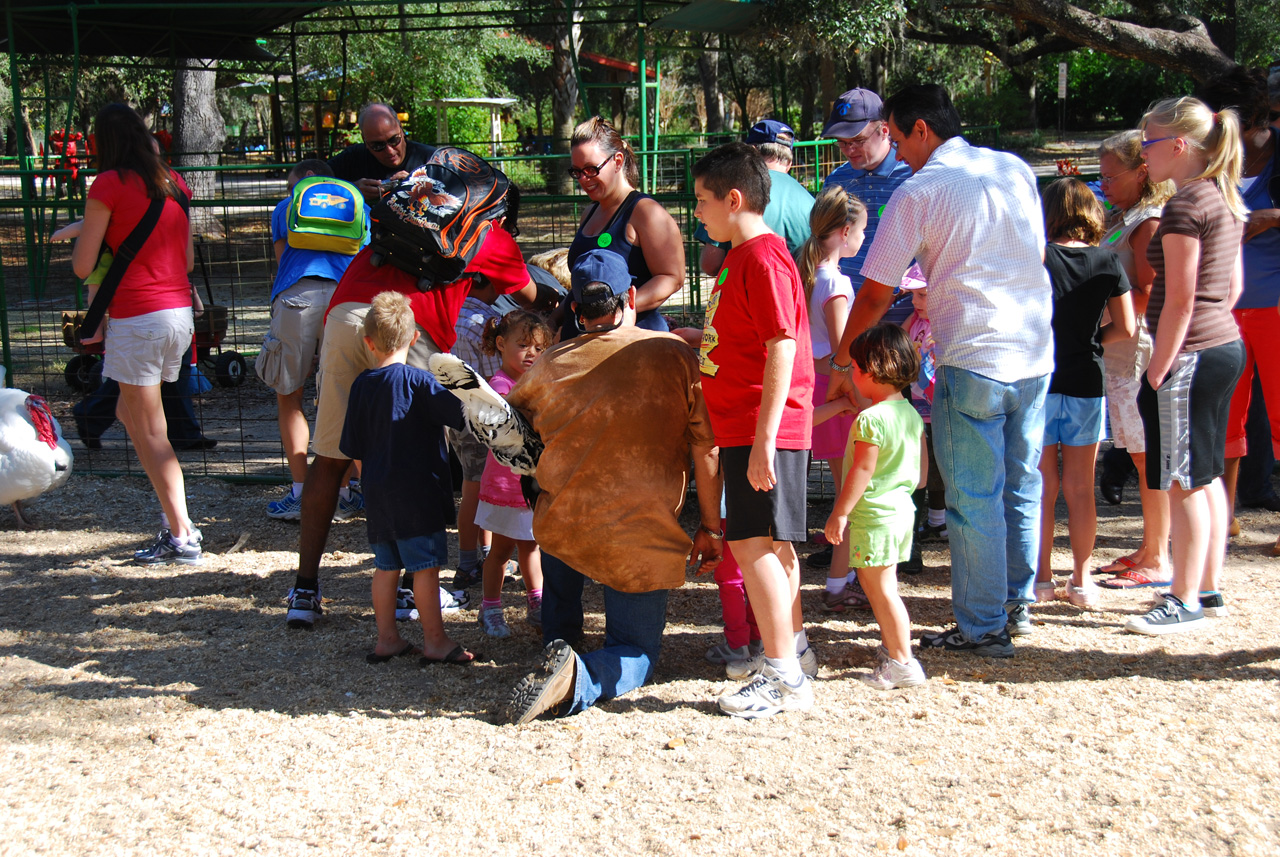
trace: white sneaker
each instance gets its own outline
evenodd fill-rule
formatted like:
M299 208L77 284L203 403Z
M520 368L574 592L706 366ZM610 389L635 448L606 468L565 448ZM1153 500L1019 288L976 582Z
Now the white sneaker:
M797 685L789 685L767 662L757 677L734 693L721 696L718 700L718 706L723 713L747 719L753 719L770 716L786 711L801 711L811 709L814 701L812 683L808 676L803 676Z
M912 658L905 663L899 662L887 656L887 652L869 675L862 676L861 680L868 685L879 690L886 690L918 686L925 683L926 677L922 667L917 659Z
M506 622L501 605L486 608L483 604L479 609L478 621L486 635L491 637L504 638L510 636L510 629Z
M762 647L757 654L753 654L742 660L725 660L727 678L737 680L744 680L759 674L765 663L765 656ZM811 646L798 656L802 670L808 678L817 678L819 663L814 648Z
M724 641L709 647L705 655L706 660L715 664L725 664L733 662L748 660L753 656L747 644L736 648L730 646Z

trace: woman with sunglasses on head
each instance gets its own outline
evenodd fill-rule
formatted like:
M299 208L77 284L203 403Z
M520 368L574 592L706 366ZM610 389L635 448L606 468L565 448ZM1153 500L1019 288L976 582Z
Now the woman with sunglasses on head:
M1265 483L1253 492L1253 504L1265 505L1271 495L1267 450L1250 450L1245 431L1257 374L1268 411L1272 452L1280 452L1280 314L1276 313L1280 297L1280 176L1280 132L1268 125L1270 108L1265 72L1240 67L1207 83L1199 94L1210 107L1231 107L1240 114L1242 123L1243 167L1239 186L1248 214L1242 244L1243 292L1233 311L1245 348L1245 366L1231 401L1228 423L1224 480L1232 535L1240 532L1233 515L1242 457L1261 453L1262 460L1253 464L1254 473L1265 472ZM1241 501L1252 499L1242 489Z
M1136 405L1140 381L1151 355L1152 341L1144 318L1155 274L1147 258L1147 250L1158 228L1164 203L1176 190L1171 182L1154 183L1142 158L1141 132L1128 130L1105 139L1099 148L1099 166L1103 194L1113 207L1108 227L1099 245L1115 252L1130 282L1137 327L1131 337L1104 345L1105 389L1114 445L1128 451L1138 471L1143 517L1143 541L1137 551L1119 558L1099 572L1118 576L1099 584L1106 588L1124 589L1168 585L1171 575L1168 550L1169 515L1167 494L1149 488L1145 479L1146 451L1142 422Z
M570 269L581 254L593 249L605 249L624 257L636 288L637 327L661 332L670 329L659 311L662 304L684 284L685 252L679 225L658 201L636 189L640 175L633 150L611 125L597 115L576 127L571 140L571 175L592 202L570 246L567 259ZM561 314L561 340L568 339L583 332L570 310L567 297L558 310Z
M188 278L195 256L185 202L191 197L187 185L166 164L142 118L128 106L109 103L95 118L98 174L88 192L84 217L71 257L76 276L88 277L97 266L102 248L119 248L156 201L161 201L158 219L125 271L108 305L109 316L87 342L105 339L104 377L118 381L120 390L117 413L161 504L163 528L154 542L133 554L139 564L198 564L202 557L202 536L188 515L182 470L167 436L167 424L161 401L161 382L176 382L193 335L192 288Z
M1148 486L1169 492L1173 574L1171 589L1158 606L1126 623L1125 631L1158 636L1201 628L1209 616L1222 616L1226 608L1217 589L1225 555L1229 512L1222 480L1229 403L1244 364L1245 351L1231 311L1242 290L1240 247L1247 212L1238 190L1242 154L1240 122L1233 110L1214 112L1198 99L1183 97L1159 102L1141 119L1142 149L1151 181L1173 181L1178 191L1168 201L1146 257L1156 272L1146 313L1154 348L1137 398L1146 434Z

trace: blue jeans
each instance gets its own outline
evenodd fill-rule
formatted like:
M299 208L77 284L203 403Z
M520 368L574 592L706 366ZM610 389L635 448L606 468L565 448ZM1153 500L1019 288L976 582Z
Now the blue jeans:
M644 685L651 677L660 652L666 617L668 591L664 589L645 593L625 593L603 585L606 624L604 648L582 655L576 654L575 684L572 704L563 714L576 714L603 700L612 699ZM544 644L560 638L572 643L581 639L583 618L582 599L584 576L544 550L542 557L543 579L542 619Z
M1044 429L1044 406L1049 383L1048 375L1006 384L956 367L941 366L936 374L932 424L937 462L946 485L947 519L951 555L953 612L962 636L972 641L1006 626L1005 604L1031 603L1038 552L1042 482L1039 469Z

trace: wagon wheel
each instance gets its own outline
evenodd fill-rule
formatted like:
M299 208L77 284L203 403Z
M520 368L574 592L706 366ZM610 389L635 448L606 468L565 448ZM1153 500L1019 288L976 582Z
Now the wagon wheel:
M247 365L245 360L238 352L228 351L220 354L214 364L215 374L219 384L225 387L234 387L242 385L247 377Z
M68 362L64 372L64 377L69 387L80 393L86 393L93 389L94 384L93 369L100 359L95 355L89 354L82 354L74 357Z

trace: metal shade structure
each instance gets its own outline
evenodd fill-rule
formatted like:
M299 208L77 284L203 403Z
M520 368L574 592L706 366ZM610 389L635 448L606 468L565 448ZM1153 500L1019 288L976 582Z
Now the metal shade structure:
M255 41L319 8L320 4L304 4L274 0L249 3L244 0L202 0L178 4L156 0L98 0L81 5L57 0L23 0L6 5L4 31L0 31L0 49L15 55L112 56L272 62L278 59Z
M751 28L764 12L764 4L750 0L694 0L694 2L656 20L651 26L664 29L733 35L741 34Z

